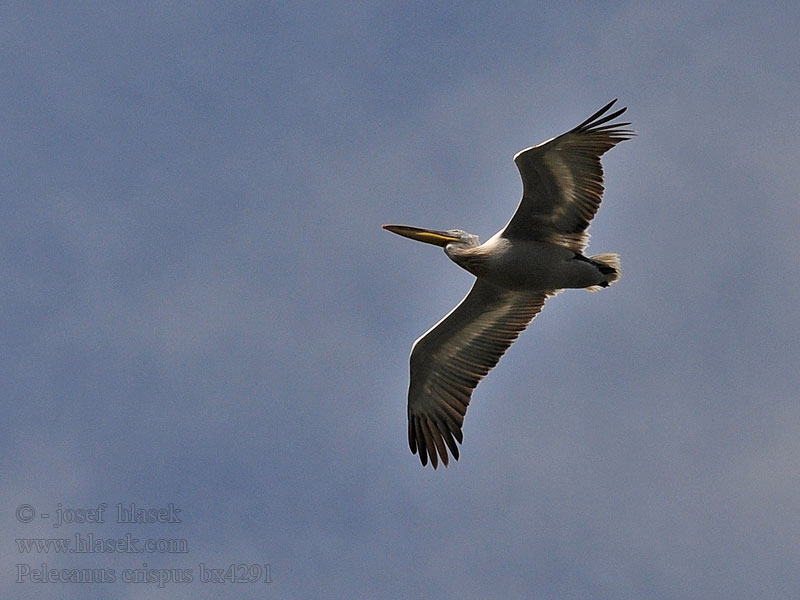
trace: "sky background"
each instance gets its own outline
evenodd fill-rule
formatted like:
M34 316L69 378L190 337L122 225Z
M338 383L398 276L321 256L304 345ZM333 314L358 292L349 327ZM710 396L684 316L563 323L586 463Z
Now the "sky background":
M2 418L0 422L0 597L21 599L348 598L787 598L800 596L800 201L800 8L790 3L464 3L143 3L5 3L0 10L0 233ZM412 342L464 296L472 280L437 249L382 232L383 222L469 230L486 239L507 222L522 190L512 157L517 151L568 130L616 96L639 135L605 155L606 196L592 228L591 253L620 252L624 275L617 285L594 295L576 289L555 297L477 390L466 418L461 460L447 469L423 469L406 442L407 359ZM68 538L92 532L97 538L186 539L188 553L21 553L16 538ZM115 584L17 583L18 565L39 569L115 568ZM200 565L270 564L271 584L202 583ZM116 524L115 504L180 508L181 523ZM123 583L123 569L193 569L193 583ZM53 526L55 510L96 507L108 503L105 522ZM21 522L16 508L28 504L36 512L32 523Z

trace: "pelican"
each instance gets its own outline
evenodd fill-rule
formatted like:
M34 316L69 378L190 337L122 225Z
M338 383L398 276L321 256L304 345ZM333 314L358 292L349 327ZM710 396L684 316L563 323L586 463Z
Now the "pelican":
M384 229L408 238L443 247L448 258L477 277L470 291L455 308L413 343L410 359L410 382L408 394L408 441L412 454L418 454L423 467L430 461L436 469L440 458L445 466L449 465L448 448L454 459L459 460L459 445L463 442L462 425L473 390L542 308L547 298L566 288L602 289L617 281L621 275L619 257L615 254L583 255L589 240L587 230L602 201L603 185L602 155L617 144L634 136L628 122L610 123L626 111L625 107L608 114L616 99L570 131L518 153L513 158L522 178L523 192L518 208L506 226L481 245L478 237L459 229L438 230L399 225L383 225Z

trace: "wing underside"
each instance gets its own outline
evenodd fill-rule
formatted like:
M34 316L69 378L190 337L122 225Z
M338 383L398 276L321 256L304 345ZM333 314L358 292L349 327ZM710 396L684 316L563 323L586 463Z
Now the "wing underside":
M523 196L516 212L503 231L504 236L552 242L565 246L577 252L582 252L588 243L588 228L600 205L604 188L601 156L617 144L632 137L634 132L626 128L630 123L625 122L609 123L624 112L626 107L606 115L616 99L570 131L546 142L519 152L514 158L523 182Z
M458 306L435 326L414 343L410 360L411 379L408 403L408 439L412 453L418 454L423 465L427 464L429 458L435 469L439 460L448 465L448 449L456 460L459 455L457 443L461 443L463 438L461 427L473 390L479 382L497 363L502 355L542 308L548 295L553 295L554 291L521 292L505 290L478 279L469 293Z

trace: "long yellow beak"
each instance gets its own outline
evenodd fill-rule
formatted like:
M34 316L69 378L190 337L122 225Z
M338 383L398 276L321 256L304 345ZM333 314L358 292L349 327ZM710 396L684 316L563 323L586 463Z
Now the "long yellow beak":
M458 241L461 239L445 231L421 228L403 225L383 225L382 228L399 235L415 240L444 247L449 243Z

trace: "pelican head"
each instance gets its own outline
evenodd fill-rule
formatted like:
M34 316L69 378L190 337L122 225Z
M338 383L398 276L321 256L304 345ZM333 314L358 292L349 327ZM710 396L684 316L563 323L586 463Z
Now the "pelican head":
M478 236L459 229L441 230L427 229L403 225L382 225L383 229L408 238L414 240L440 246L446 249L449 244L459 245L459 247L470 248L480 245Z

